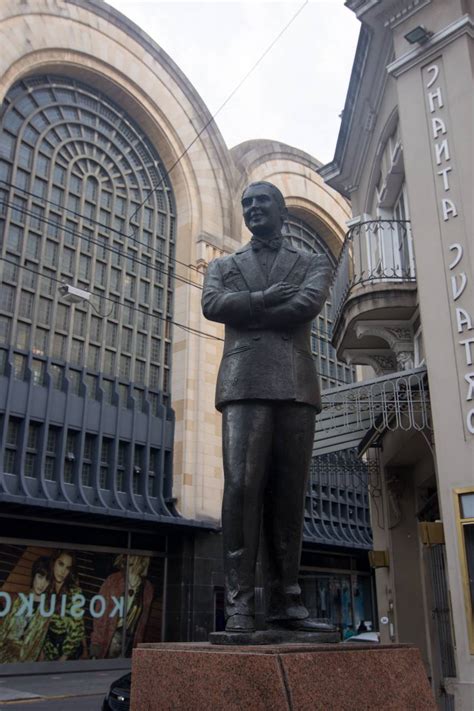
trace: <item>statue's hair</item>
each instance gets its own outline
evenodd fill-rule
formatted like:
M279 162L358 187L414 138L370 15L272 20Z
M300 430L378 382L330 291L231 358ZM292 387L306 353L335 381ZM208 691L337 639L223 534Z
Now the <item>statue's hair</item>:
M264 186L268 188L272 192L273 196L277 202L279 207L282 211L286 210L286 206L284 197L280 190L273 184L269 182L265 181L257 181L248 185L244 190L242 194L242 200L247 190L253 187L260 186Z

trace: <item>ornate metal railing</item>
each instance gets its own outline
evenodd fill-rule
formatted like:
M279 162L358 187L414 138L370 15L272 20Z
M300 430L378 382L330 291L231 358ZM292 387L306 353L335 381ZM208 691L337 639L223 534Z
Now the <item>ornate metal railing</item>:
M357 457L357 449L353 447L315 456L311 464L306 501L304 521L304 539L312 542L361 549L371 549L372 539L368 499L369 474L367 464Z
M333 321L336 322L346 301L355 288L365 285L388 282L415 282L415 266L409 221L391 220L377 220L358 223L350 228L346 236L336 269L332 289Z
M341 448L358 446L370 429L381 435L384 431L406 430L428 431L432 429L429 393L425 366L405 371L324 391L322 395L323 408L316 421L316 432L313 452L314 456L337 450Z
M304 533L306 541L366 549L371 547L371 532L369 516L368 495L369 480L378 472L378 463L361 457L361 453L370 443L374 446L386 430L415 430L424 432L429 437L432 429L426 368L422 367L370 380L351 384L327 390L322 393L322 411L317 418L312 462L306 500Z

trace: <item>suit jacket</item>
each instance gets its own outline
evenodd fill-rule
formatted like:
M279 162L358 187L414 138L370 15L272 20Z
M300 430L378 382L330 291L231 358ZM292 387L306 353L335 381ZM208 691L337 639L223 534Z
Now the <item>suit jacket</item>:
M321 310L327 297L331 272L329 261L323 254L316 255L298 250L284 240L267 279L262 270L255 252L248 244L231 255L212 261L209 265L205 279L202 300L203 313L207 319L225 324L225 340L223 356L219 371L216 392L216 408L220 410L229 401L256 399L295 401L312 405L320 412L321 404L319 384L310 345L311 322ZM263 291L271 285L282 281L300 286L297 293L289 299L275 306L265 307Z

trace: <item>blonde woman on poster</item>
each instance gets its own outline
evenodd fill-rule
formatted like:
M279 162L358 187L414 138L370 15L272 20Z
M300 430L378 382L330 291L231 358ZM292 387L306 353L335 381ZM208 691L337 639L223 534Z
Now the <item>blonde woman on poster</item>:
M120 570L108 576L101 587L99 593L106 601L105 613L94 620L91 641L90 656L98 658L114 658L122 655L122 642L124 622L125 617L125 641L124 650L125 656L129 656L134 646L143 641L146 625L149 615L154 592L154 588L150 581L146 579L150 562L150 558L146 556L129 555L126 603L127 607L126 612L123 616L115 615L111 616L112 611L116 608L117 601L122 599L125 606L126 578L126 555L119 555L113 565Z
M0 621L0 663L12 663L38 660L48 628L49 619L42 614L45 600L49 595L51 580L50 559L44 556L34 560L31 571L31 583L29 593L22 597L18 596L13 603L7 616ZM22 614L22 609L25 605L25 596L28 600L28 611Z

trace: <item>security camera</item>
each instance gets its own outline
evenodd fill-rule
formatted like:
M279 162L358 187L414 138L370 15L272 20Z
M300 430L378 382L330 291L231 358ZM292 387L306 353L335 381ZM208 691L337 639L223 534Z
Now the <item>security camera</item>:
M78 303L82 301L90 301L91 294L89 292L73 286L69 284L62 284L58 289L63 298L66 303L73 304Z

